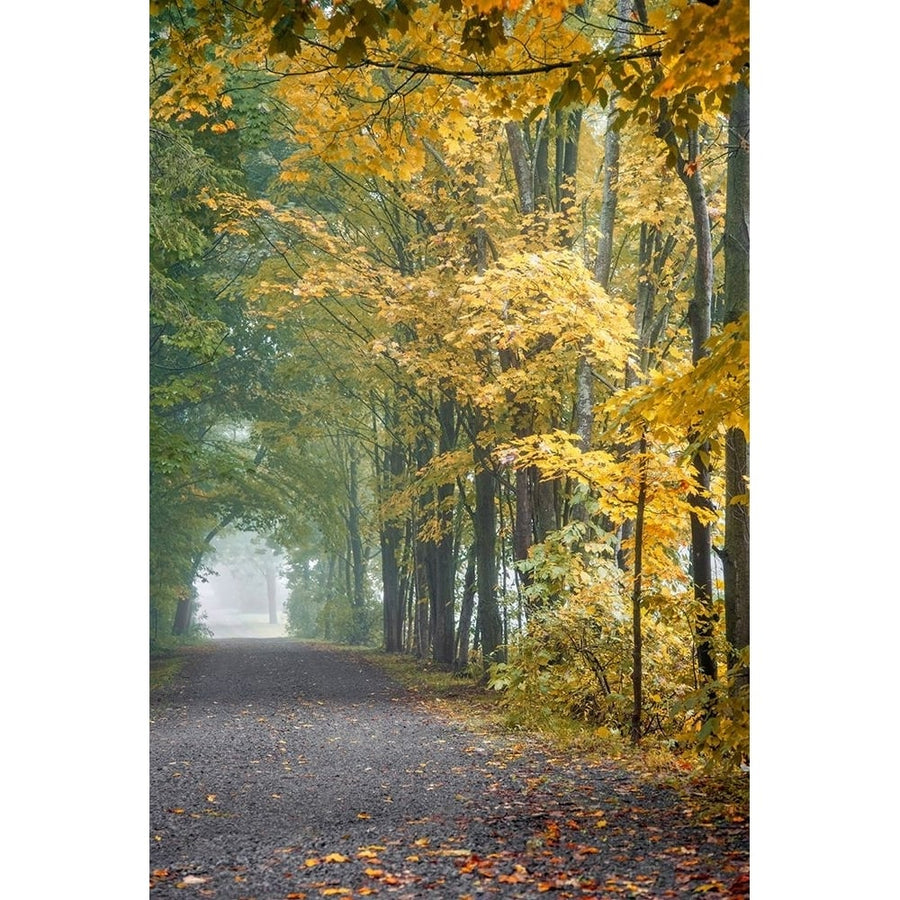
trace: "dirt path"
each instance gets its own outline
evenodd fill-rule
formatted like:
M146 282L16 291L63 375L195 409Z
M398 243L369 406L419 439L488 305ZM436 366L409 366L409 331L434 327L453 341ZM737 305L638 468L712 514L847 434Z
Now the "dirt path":
M150 848L151 898L202 897L274 900L327 897L463 898L467 897L741 897L747 893L747 822L695 822L675 792L643 784L613 764L596 766L547 758L541 751L506 734L476 734L435 716L400 686L354 655L279 639L217 641L193 655L179 682L151 702L150 751Z

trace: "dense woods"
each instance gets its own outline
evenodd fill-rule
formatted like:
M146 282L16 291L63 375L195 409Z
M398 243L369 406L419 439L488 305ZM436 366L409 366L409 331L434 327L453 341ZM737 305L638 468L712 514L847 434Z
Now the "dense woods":
M381 0L161 0L150 4L150 604L160 632L188 635L196 624L197 585L209 571L217 537L235 529L261 534L285 556L290 633L414 654L505 691L511 715L528 724L564 714L640 741L651 735L698 748L709 760L735 767L749 754L749 27L746 1Z

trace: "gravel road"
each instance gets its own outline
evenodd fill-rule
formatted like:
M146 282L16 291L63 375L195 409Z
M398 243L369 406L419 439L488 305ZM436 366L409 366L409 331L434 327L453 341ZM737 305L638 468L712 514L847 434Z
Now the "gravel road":
M322 897L472 898L746 897L749 825L740 815L711 822L697 821L683 798L668 788L644 782L615 764L552 759L533 741L504 733L479 734L444 718L356 654L282 639L218 640L192 653L178 680L151 699L150 752L150 897L298 900Z

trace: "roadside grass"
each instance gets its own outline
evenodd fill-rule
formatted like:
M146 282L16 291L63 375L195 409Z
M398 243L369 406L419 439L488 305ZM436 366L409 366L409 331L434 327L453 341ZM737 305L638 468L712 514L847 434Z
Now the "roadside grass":
M175 651L169 651L165 655L151 656L150 662L149 681L150 694L156 693L171 683L181 670L184 664L184 656Z
M537 740L550 755L565 758L578 757L588 764L613 760L639 777L674 788L689 803L699 820L712 821L719 817L733 819L748 815L749 778L744 774L723 774L706 770L696 753L688 749L673 750L665 741L647 735L638 747L632 746L628 736L586 721L575 720L548 712L534 713L526 720L517 719L506 707L503 692L489 689L472 674L456 674L429 661L402 654L388 654L381 649L339 648L351 650L388 674L437 711L477 731L500 731Z
M151 695L170 685L180 673L188 657L193 654L212 651L211 642L208 638L193 636L189 638L176 640L166 643L159 642L151 644L149 666L149 689Z
M502 723L505 717L500 696L479 682L476 673L469 671L455 673L431 661L419 659L406 654L388 653L382 650L369 648L361 650L356 651L364 658L381 669L424 701L432 702L443 712L455 717L460 717L474 724L489 725L496 727Z

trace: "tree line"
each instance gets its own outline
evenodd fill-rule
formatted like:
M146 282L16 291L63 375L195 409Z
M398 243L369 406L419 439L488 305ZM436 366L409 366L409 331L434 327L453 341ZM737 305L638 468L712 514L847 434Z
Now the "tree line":
M190 630L196 589L218 535L232 527L269 534L289 559L288 622L294 632L413 653L490 681L526 719L560 711L640 739L651 732L690 738L714 757L735 763L747 750L749 663L749 28L746 2L426 2L256 0L171 2L151 3L151 335L151 606L180 635Z

